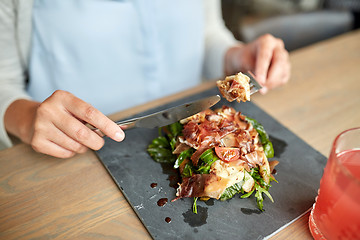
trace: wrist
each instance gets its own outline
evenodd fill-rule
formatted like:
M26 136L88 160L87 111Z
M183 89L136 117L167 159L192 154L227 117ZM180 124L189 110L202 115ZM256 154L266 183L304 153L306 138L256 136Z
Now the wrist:
M39 103L31 100L19 99L10 104L8 108L5 113L4 120L5 127L7 132L17 137L21 140L26 143L30 143L33 133L34 123L36 114L36 110L40 104Z

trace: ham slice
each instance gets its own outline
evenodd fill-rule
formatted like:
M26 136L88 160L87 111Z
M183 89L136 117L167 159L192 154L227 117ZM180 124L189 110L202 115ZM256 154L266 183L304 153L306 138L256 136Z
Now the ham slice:
M216 111L206 111L199 113L196 117L188 118L183 130L183 135L180 140L196 150L191 159L194 166L196 166L201 155L206 149L217 146L232 147L239 147L245 155L251 150L255 149L253 140L257 136L256 132L240 113L229 107L223 106L224 107Z
M192 177L184 178L182 184L178 187L176 195L178 197L173 200L174 201L180 198L191 197L207 197L219 199L221 195L227 186L229 180L210 173L211 174L194 174Z

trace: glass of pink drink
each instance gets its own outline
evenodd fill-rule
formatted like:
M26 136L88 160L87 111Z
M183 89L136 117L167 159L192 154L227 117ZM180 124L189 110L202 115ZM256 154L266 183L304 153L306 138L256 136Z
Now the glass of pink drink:
M336 239L360 239L360 128L355 128L344 131L337 136L333 144L330 155L321 180L319 192L312 209L309 220L309 225L312 236L316 239L325 239L329 240Z

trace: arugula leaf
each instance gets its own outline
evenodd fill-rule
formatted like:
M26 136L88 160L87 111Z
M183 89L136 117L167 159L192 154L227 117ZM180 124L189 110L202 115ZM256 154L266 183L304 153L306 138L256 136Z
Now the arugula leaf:
M213 161L213 159L219 160L217 159L219 159L215 153L214 153L213 149L208 149L202 153L200 157L200 161L201 160L205 163L209 163Z
M236 183L233 185L225 189L225 190L221 196L220 195L220 200L223 201L233 198L235 194L240 193L242 190L242 186L244 183L244 181L239 181L241 182Z
M166 130L164 130L167 134L168 139L170 139L170 141L169 141L172 151L174 151L177 141L177 136L180 136L182 133L183 125L179 122L175 122L175 123L168 125L163 128Z
M235 194L239 193L243 193L240 197L242 198L246 198L250 197L255 191L255 196L258 207L262 212L263 210L263 203L264 199L262 194L264 193L267 197L268 196L271 201L274 202L273 199L268 190L271 185L266 183L262 178L259 172L259 168L254 168L248 173L250 174L245 174L249 177L252 177L255 181L253 189L249 192L244 194L244 190L243 191L242 187L246 180L246 179L245 175L243 180L225 189L225 190L221 196L220 195L220 200L224 201L233 198Z
M183 162L186 159L190 159L195 150L192 148L188 148L190 149L185 150L179 154L179 155L175 162L174 167L175 168L179 168L179 167ZM193 166L191 161L188 161L185 165L181 174L181 175L183 178L187 177L191 177L193 173L195 170L194 166Z
M175 137L171 138L171 140L169 142L169 143L171 147L172 153L175 149L176 145L177 142L176 137Z
M149 146L150 147L169 148L170 147L169 142L167 138L162 136L158 136L160 137L155 138Z
M214 153L213 149L209 149L202 153L202 154L199 159L201 163L199 167L196 171L197 172L201 174L208 174L210 170L211 165L217 160L219 159L215 153Z
M176 156L172 154L172 153L175 148L176 142L177 142L176 137L182 134L182 130L183 128L182 123L181 125L179 121L175 123L171 124L163 128L159 128L159 137L155 138L148 147L147 150L149 154L156 162L163 163L172 163L176 160ZM167 133L166 136L162 136L162 129L166 129L165 132Z
M219 159L214 152L213 149L208 149L200 156L199 161L199 167L197 168L193 166L191 161L186 164L183 171L182 176L188 176L188 177L192 176L193 171L194 172L198 173L203 174L209 173L212 163ZM190 159L195 150L196 149L190 148L180 153L175 162L174 167L175 168L179 168L179 167L185 159Z
M192 176L192 174L194 171L193 167L191 162L190 162L186 163L186 164L181 175L182 175L183 178L190 177Z
M148 147L147 150L149 154L156 162L163 163L173 163L176 159L176 158L172 153L171 145L170 144L167 138L162 136L158 136L160 137L155 138L152 142Z
M251 191L245 194L241 195L241 198L246 198L250 197L255 190L255 189L254 187Z
M190 149L185 150L179 154L179 155L175 162L174 167L174 168L178 168L185 159L187 158L191 159L190 158L194 152L194 149L192 148L188 148Z
M177 137L175 136L180 136L182 134L183 126L180 122L176 122L174 123L166 126L166 127L169 133L170 134L168 134L170 138Z
M270 140L269 141L269 137L264 128L258 121L254 119L249 117L245 117L245 120L251 123L254 128L258 133L259 134L260 142L262 143L264 150L264 152L267 158L271 158L274 157L274 151L273 146Z
M251 175L251 176L255 181L256 182L260 184L260 186L267 190L268 190L270 186L271 188L271 184L266 183L262 177L259 171L259 169L257 166L256 168L252 168L249 174Z
M193 208L193 213L197 214L197 201L198 197L194 197L193 207L192 210Z
M263 193L265 193L273 203L274 201L272 197L268 191L268 190L265 189L255 182L255 184L254 186L256 191L255 195L257 203L258 206L261 211L263 211L263 199L264 201L262 194Z
M268 196L269 200L270 199L273 203L274 201L268 190L271 185L266 183L262 178L259 172L259 168L253 168L250 173L250 174L254 179L255 181L254 188L251 192L251 194L245 194L249 196L254 192L255 189L255 195L257 203L258 206L261 211L263 211L263 200L264 200L262 195L263 193Z

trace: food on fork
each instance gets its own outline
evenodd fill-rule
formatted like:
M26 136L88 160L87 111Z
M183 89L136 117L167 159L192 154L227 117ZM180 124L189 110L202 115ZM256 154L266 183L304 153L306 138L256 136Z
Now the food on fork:
M149 155L156 161L174 163L174 168L178 169L182 180L177 189L176 197L173 201L181 198L194 197L194 207L192 211L196 212L196 202L197 198L204 200L211 198L222 200L232 199L238 192L243 199L255 193L259 209L263 210L263 192L273 201L269 191L270 183L274 178L271 173L277 161L268 162L268 158L274 157L273 147L264 129L256 120L246 117L231 107L223 106L222 108L214 110L209 109L170 125L162 128L164 135L154 139L148 148Z
M231 102L235 100L238 102L244 101L242 102L250 101L250 78L246 75L240 72L238 74L226 77L225 80L217 80L216 84L222 96L228 100L230 102Z

